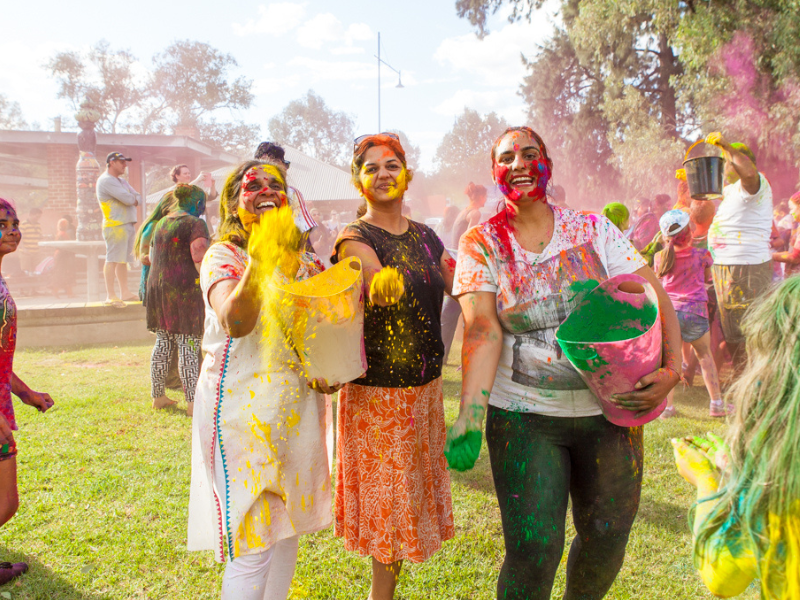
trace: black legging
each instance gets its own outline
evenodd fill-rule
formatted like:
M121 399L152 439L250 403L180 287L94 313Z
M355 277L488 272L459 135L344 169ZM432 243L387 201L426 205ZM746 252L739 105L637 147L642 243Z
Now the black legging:
M574 418L563 418L507 411L489 406L486 434L495 486L501 512L506 554L498 581L497 598L504 600L549 600L554 579L564 548L566 510L571 495L574 522L577 532L569 552L565 600L598 600L604 597L622 566L627 542L639 505L643 464L642 427L626 428L615 426L601 416Z

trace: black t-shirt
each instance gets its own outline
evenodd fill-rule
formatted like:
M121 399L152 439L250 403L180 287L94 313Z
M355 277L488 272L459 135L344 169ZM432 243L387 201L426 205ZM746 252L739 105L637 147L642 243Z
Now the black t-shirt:
M386 387L414 387L427 384L441 375L444 350L441 334L440 316L445 286L439 264L445 247L430 227L409 220L409 229L401 235L395 235L359 219L344 228L336 241L332 263L338 262L337 254L340 243L350 240L366 244L374 250L382 265L396 268L404 277L405 293L396 305L385 307L374 306L367 301L365 307L364 338L368 367L366 377L353 382L360 385Z

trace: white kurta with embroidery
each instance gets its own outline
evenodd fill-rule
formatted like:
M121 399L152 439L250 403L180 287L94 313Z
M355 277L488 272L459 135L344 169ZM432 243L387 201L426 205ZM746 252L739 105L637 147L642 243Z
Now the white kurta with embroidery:
M241 279L248 262L247 252L230 243L215 243L207 252L202 264L200 278L205 300L204 358L196 392L193 422L192 465L188 535L188 550L214 550L218 561L224 561L225 551L232 558L264 551L281 539L328 528L332 522L330 480L325 441L325 410L323 397L307 387L305 377L294 361L296 357L277 323L265 324L261 317L252 333L240 338L231 338L226 334L208 300L208 292L214 284L225 279ZM310 277L323 269L313 255L304 254L297 279ZM226 490L216 489L216 481L224 481Z

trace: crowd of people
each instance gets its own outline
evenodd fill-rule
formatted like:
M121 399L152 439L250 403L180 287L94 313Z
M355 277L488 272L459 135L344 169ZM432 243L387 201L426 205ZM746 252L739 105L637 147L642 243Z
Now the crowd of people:
M436 231L407 217L405 195L413 176L398 136L387 132L355 139L350 175L364 201L355 220L343 225L336 214L327 225L290 184L289 164L281 147L266 141L229 175L219 195L219 228L212 232L201 217L216 191L204 175L193 181L185 164L172 170L175 184L135 233L130 212L141 199L121 178L128 158L112 152L97 188L107 245L106 285L110 305L125 301L129 293L119 268L133 250L144 265L140 293L155 340L151 358L151 394L155 410L175 405L164 393L172 362L176 362L192 422L192 473L188 519L188 549L212 551L224 563L223 600L286 599L294 573L300 537L332 526L346 549L372 560L371 600L393 599L403 561L425 562L455 535L449 471L471 470L479 456L485 432L506 549L496 588L498 599L549 599L563 550L569 500L577 533L568 552L565 599L603 599L620 571L641 498L644 459L643 426L621 427L604 418L599 402L556 342L556 330L580 302L574 286L634 273L644 279L657 294L662 331L661 362L631 389L610 398L616 407L642 415L669 401L663 419L677 414L672 390L700 366L713 417L732 416L727 440L692 436L672 441L679 471L699 492L692 518L697 566L711 592L728 597L761 577L764 598L800 600L800 462L796 457L800 388L796 366L800 331L800 279L789 276L800 262L800 246L791 219L773 223L772 190L749 149L714 132L706 139L723 151L726 182L721 201L691 200L681 179L675 204L667 194L640 200L635 211L616 201L597 214L567 208L564 190L551 181L558 170L542 137L526 126L507 129L488 150L493 181L503 198L498 210L486 215L487 188L470 182L465 209L449 208ZM287 323L278 318L270 285L311 279L333 264L357 257L363 274L365 372L352 382L308 378ZM31 391L12 372L16 320L13 301L0 277L4 314L0 409L0 516L7 522L17 505L12 393L43 412L54 404L48 395ZM459 317L464 323L461 400L457 419L448 430L445 426L442 373ZM19 221L12 203L0 201L0 262L20 244ZM325 442L325 396L338 392L335 491ZM25 566L0 563L0 584L19 575ZM731 382L724 397L719 375L729 359ZM788 216L800 217L800 194L788 201ZM772 280L788 279L767 294Z

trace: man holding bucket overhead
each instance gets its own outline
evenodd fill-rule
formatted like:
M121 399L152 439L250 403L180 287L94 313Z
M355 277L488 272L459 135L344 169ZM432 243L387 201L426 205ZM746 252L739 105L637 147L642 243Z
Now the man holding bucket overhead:
M713 276L724 337L735 366L742 364L744 357L744 339L740 326L743 315L754 300L765 292L771 283L772 269L770 245L773 205L772 192L769 182L756 168L755 156L745 144L728 142L720 132L712 132L705 141L721 148L725 159L723 197L708 233L709 248L714 259Z

